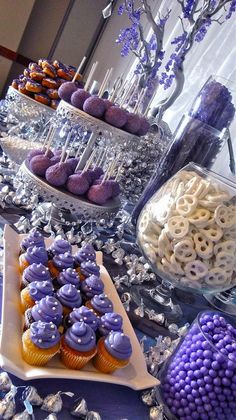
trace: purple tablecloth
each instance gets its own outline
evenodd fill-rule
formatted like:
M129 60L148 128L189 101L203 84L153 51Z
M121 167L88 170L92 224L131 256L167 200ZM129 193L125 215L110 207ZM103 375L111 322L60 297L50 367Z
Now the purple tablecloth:
M97 411L101 414L102 420L119 420L123 419L134 420L144 420L149 418L147 407L140 401L140 392L134 391L126 387L122 386L96 382L76 380L66 380L50 379L44 380L42 379L25 382L11 375L10 374L13 384L17 386L22 385L34 385L38 390L40 395L43 397L50 393L55 393L60 390L73 392L76 398L81 397L85 398L87 402L89 410ZM63 411L58 414L58 419L62 419L65 420L75 418L69 414L70 408L73 404L75 398L70 398L67 396L63 396L64 407ZM47 413L37 408L34 412L36 420L46 419ZM17 408L18 412L23 411L23 405L19 403ZM2 281L0 284L0 303L2 300Z

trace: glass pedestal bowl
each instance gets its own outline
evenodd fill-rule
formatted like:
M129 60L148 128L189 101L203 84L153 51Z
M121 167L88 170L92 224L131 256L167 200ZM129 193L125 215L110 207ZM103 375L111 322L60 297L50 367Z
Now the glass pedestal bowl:
M144 305L165 313L174 314L176 308L179 316L179 307L175 307L171 298L171 288L176 287L188 292L203 294L215 294L233 287L236 283L236 266L235 262L236 248L236 185L228 180L191 162L171 178L154 194L144 207L137 222L137 241L139 246L155 272L162 280L162 284L153 289L139 288L139 297L143 299Z

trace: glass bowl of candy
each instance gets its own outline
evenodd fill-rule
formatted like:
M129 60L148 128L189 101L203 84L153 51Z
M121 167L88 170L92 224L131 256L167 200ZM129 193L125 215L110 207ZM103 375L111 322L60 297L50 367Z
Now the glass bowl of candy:
M193 323L184 339L179 344L166 364L164 365L160 374L161 383L160 392L161 398L171 414L170 418L177 418L181 420L191 420L196 419L200 420L211 419L232 420L236 418L236 328L219 312L207 311L199 314Z
M166 284L201 294L216 293L233 287L236 282L236 266L235 262L236 250L236 184L222 177L191 162L171 178L154 194L144 207L137 222L137 241L142 251L149 261L153 269Z

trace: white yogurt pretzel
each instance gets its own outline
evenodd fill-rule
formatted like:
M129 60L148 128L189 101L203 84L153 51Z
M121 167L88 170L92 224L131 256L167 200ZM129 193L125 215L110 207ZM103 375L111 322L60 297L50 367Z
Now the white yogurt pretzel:
M219 226L222 228L229 228L235 224L235 216L230 208L222 204L215 209L215 220L218 226Z
M197 208L194 213L189 216L188 218L189 222L193 224L198 227L205 227L207 224L208 220L209 220L211 215L210 211L204 208Z
M235 257L233 254L222 251L217 254L216 259L214 266L218 266L222 268L223 269L227 269L227 267L228 267L232 268L234 264L235 258Z
M201 261L199 260L194 260L196 261L189 262L186 264L184 269L186 277L191 280L196 281L207 275L208 271L208 269L206 265Z
M171 237L175 239L179 239L182 238L187 235L189 227L189 223L187 219L181 216L173 216L168 220L167 225L168 232Z
M236 239L236 225L233 226L229 228L225 229L224 230L224 239L227 240Z
M170 263L165 257L163 258L162 258L161 262L164 267L166 267L167 270L172 273L175 274L183 275L184 273L183 268L182 270L181 264L177 262L174 255L172 255L170 259Z
M231 240L226 240L228 241L224 241L220 242L214 246L214 252L216 256L219 252L225 251L223 252L229 253L234 255L236 250L236 245L235 241Z
M223 269L222 269L219 267L215 267L211 269L210 269L208 274L205 279L205 283L212 286L223 285L227 280L227 276Z
M176 243L176 245L174 247L174 254L177 259L182 262L186 262L193 261L196 259L196 253L193 247L193 241L190 239L186 239L186 238Z
M150 220L150 213L147 211L146 211L141 214L139 222L139 231L140 233L151 234L154 232L159 235L161 232L161 227L156 223Z
M210 226L206 226L205 228L200 228L199 231L209 239L214 242L218 242L222 237L223 235L223 231L220 227L215 224L214 224Z
M161 258L165 256L165 253L167 250L170 251L172 250L171 242L170 241L165 230L166 229L162 229L162 231L158 239L158 248L159 254Z
M209 259L213 254L213 242L200 232L199 232L195 234L194 237L195 248L197 255L203 259Z
M176 203L176 209L180 215L184 216L188 216L194 212L197 206L198 201L196 197L188 194L185 194L179 198Z

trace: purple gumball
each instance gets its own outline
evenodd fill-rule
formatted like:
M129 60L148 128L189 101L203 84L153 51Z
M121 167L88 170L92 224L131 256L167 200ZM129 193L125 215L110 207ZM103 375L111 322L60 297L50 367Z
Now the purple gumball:
M140 119L140 124L141 124L139 129L136 134L139 136L143 136L144 135L148 133L146 132L148 132L150 128L150 124L146 118L144 117L139 117Z
M105 114L105 121L110 124L118 128L122 128L127 122L128 117L128 113L124 110L116 106L113 106L109 107Z
M66 182L68 177L67 170L64 163L56 163L56 164L47 169L45 176L45 177L49 184L50 184L56 187L63 186Z
M140 118L137 114L129 113L127 116L127 121L123 128L126 131L133 134L136 134L139 130L141 126L141 123Z
M30 168L33 173L39 176L44 177L47 170L51 165L52 164L50 158L44 155L38 155L34 157L33 157L30 162Z
M91 96L89 92L88 92L83 89L78 89L77 91L72 94L71 99L71 104L77 108L82 110L83 108L84 102Z
M86 99L86 100L83 105L83 110L90 115L95 116L93 117L101 118L103 115L105 111L105 106L104 101L103 99L96 96L91 96L90 98Z
M73 93L77 91L78 88L74 82L65 82L59 87L58 92L59 97L63 100L69 103L71 102L71 98Z
M89 184L86 175L85 176L82 172L74 174L70 176L69 177L66 186L68 190L68 191L76 195L81 195L85 194L88 190L89 188Z

